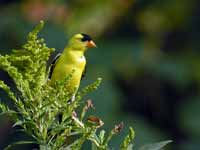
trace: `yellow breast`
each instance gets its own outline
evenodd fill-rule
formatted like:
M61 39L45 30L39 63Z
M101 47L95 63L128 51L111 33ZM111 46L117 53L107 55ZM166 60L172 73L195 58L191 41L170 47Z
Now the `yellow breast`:
M51 83L56 81L57 80L62 80L74 71L73 75L68 84L66 88L68 89L66 90L72 91L76 88L77 89L79 88L80 82L82 75L83 72L85 68L86 62L86 60L83 54L74 52L70 52L64 55L61 55L61 56L56 64L55 68L54 68L51 79Z

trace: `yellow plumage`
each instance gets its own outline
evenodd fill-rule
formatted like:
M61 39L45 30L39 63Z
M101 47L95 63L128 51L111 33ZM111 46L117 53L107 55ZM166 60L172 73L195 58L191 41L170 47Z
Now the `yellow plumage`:
M74 88L78 88L80 84L80 82L82 75L83 72L86 64L86 61L83 52L78 52L80 51L74 52L70 49L66 49L66 53L65 51L60 57L56 63L51 79L52 84L53 83L57 80L63 80L67 75L71 74L74 69L74 72L71 80L70 81L70 85L69 83L67 89L70 91L74 90Z
M73 76L72 74L72 79L70 79L70 83L67 84L67 90L71 92L72 91L75 89L78 89L79 87L83 72L85 69L86 64L86 60L84 54L87 48L96 46L92 40L88 35L82 34L75 34L70 40L67 47L65 48L63 52L60 56L56 61L54 65L54 68L50 71L52 72L50 76L50 83L52 86L54 82L55 84L55 81L62 80L74 71Z

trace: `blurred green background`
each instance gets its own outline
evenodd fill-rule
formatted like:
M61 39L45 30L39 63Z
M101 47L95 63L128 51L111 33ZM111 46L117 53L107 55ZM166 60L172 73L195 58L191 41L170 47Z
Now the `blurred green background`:
M94 103L96 110L91 112L101 118L105 123L104 129L112 129L114 125L122 121L124 122L125 128L119 136L114 137L112 145L116 145L127 132L128 126L133 126L136 132L135 145L135 149L144 144L170 139L174 142L167 148L171 150L198 150L200 146L200 51L200 1L196 0L167 0L165 1L157 0L51 0L0 0L0 54L7 54L13 49L19 48L25 41L27 33L41 20L45 20L46 24L40 35L45 38L49 47L55 47L57 51L52 55L51 59L59 52L61 52L65 46L69 37L77 32L86 33L92 36L98 47L87 52L87 73L86 77L82 82L82 86L92 82L98 77L103 77L103 83L98 91L88 96ZM17 141L22 138L29 138L12 128L12 123L8 117L0 117L0 150L10 142ZM7 80L8 84L12 85L7 74L1 71L0 74L0 79ZM28 146L18 147L19 150L32 149L35 145L26 145ZM1 100L7 101L5 93L0 90ZM112 147L118 149L117 145ZM86 144L85 149L88 149Z

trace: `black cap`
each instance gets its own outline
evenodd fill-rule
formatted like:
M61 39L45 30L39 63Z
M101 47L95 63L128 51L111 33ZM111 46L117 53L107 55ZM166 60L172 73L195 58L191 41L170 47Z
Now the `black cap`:
M81 39L83 42L86 41L91 41L92 39L89 35L85 34L82 33L83 38Z

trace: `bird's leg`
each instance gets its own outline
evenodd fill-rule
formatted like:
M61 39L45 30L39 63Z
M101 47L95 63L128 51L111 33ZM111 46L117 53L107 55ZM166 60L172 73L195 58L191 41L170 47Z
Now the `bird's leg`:
M76 99L75 94L71 97L70 101L69 99L67 103L70 104L75 101L75 97Z
M75 101L75 97L76 99L75 95L76 94L74 94L71 99L71 102Z

